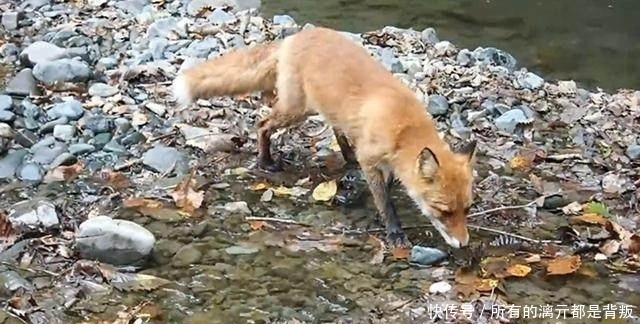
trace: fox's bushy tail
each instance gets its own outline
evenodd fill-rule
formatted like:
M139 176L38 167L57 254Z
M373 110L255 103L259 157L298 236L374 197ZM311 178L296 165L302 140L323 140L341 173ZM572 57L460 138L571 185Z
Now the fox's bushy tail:
M173 96L179 105L187 105L198 99L216 96L241 94L261 90L271 90L275 88L277 57L277 51L282 41L274 41L232 51L218 57L196 65L187 69L177 76L172 85Z

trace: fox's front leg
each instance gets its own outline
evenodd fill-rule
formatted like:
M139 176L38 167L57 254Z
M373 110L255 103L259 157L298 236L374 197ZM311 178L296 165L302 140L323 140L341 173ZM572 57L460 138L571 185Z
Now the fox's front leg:
M373 197L375 205L381 217L384 221L386 229L386 237L389 244L395 247L411 247L411 244L403 230L402 230L400 221L396 213L395 205L391 199L389 192L390 187L388 178L391 177L391 174L385 174L375 166L371 168L363 168L363 172Z

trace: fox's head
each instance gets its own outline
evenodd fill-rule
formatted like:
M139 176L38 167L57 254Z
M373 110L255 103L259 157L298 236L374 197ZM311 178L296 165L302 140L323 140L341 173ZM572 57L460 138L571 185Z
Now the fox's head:
M469 240L467 225L467 216L472 203L473 165L476 144L474 140L455 149L439 152L439 157L428 147L423 148L415 159L415 165L411 182L407 187L409 194L424 215L428 217L434 226L449 245L455 248L459 248L467 245Z

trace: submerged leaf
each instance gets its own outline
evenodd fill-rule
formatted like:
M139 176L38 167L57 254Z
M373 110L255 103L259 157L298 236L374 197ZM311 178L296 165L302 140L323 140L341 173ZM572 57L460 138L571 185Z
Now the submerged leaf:
M118 273L120 272L114 274L112 279L110 280L110 284L115 288L119 290L126 291L149 291L154 290L162 286L169 284L171 281L161 278L150 275L138 273Z
M581 264L581 259L579 255L575 255L569 256L560 257L556 259L550 261L547 266L547 275L561 275L573 273L580 268Z

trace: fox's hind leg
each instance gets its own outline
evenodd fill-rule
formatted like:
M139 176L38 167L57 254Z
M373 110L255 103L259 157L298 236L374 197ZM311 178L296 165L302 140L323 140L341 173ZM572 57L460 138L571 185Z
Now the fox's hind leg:
M277 100L273 106L271 113L257 124L258 160L259 167L267 171L276 172L283 170L280 162L274 160L270 152L271 141L270 136L279 129L288 127L303 122L306 116L306 110L304 95L297 83L292 80L279 80Z
M348 168L355 168L358 163L355 153L346 136L342 131L334 127L333 130L337 143L340 148L341 153L343 157L347 164Z

